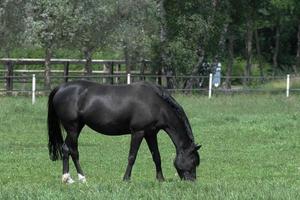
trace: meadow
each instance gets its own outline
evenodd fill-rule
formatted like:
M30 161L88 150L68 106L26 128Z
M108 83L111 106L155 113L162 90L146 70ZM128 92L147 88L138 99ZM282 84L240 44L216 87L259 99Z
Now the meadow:
M201 163L197 171L197 182L180 181L173 166L173 160L175 156L175 149L171 141L165 133L161 132L158 137L160 150L162 158L162 166L166 181L161 183L155 180L155 171L154 164L145 142L143 142L133 169L131 182L123 182L122 178L126 168L130 137L126 136L109 137L97 133L86 127L81 134L79 142L80 160L87 177L87 184L81 184L77 182L71 185L62 185L61 180L61 161L53 162L49 160L47 145L46 118L47 112L47 97L38 97L35 105L31 105L31 99L24 97L0 97L0 199L187 199L300 199L300 96L294 95L287 99L282 95L248 95L216 96L209 100L206 96L186 96L176 95L175 97L185 110L190 121L194 134L197 143L202 144L201 153ZM76 180L77 176L73 165L71 162L71 176Z

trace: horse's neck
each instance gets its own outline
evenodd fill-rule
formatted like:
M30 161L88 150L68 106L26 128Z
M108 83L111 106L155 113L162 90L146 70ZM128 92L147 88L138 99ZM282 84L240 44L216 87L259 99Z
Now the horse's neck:
M175 146L177 152L183 151L187 149L193 144L193 140L190 138L184 125L184 122L182 122L179 120L174 120L169 123L168 128L165 129Z

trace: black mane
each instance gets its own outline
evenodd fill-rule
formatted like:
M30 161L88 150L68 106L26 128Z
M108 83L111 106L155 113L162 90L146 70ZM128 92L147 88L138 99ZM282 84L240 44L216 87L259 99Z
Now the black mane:
M149 84L154 90L158 95L162 97L164 101L168 103L176 113L178 116L183 122L188 135L190 139L194 142L194 138L190 124L186 115L183 109L169 93L169 92L164 89L161 87L157 85L151 85Z

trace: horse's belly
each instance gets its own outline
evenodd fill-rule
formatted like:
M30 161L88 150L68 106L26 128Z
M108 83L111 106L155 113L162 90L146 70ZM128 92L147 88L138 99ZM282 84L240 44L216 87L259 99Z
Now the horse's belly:
M130 131L128 125L124 125L120 124L116 125L117 124L109 124L111 123L105 124L92 124L87 123L88 126L95 131L105 135L119 135L130 134Z

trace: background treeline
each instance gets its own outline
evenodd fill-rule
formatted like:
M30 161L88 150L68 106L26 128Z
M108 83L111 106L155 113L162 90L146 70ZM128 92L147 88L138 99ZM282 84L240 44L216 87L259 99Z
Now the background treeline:
M148 59L152 61L152 71L158 74L194 74L203 75L209 70L203 70L205 63L223 62L222 74L227 75L259 75L263 76L278 75L285 73L300 73L300 0L187 0L183 1L173 0L36 0L0 0L0 57L45 57L45 69L50 70L50 62L51 57L62 58L83 58L87 60L85 69L88 74L92 71L91 59L99 58L104 59L126 59L128 69L135 66L138 61Z

